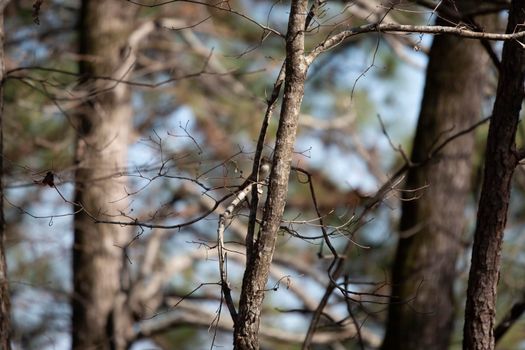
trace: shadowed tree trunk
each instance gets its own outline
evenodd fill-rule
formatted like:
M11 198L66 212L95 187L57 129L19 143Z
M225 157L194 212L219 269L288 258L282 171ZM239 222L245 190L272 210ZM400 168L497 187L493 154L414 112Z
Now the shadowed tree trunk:
M387 329L382 349L448 349L453 326L455 308L453 294L453 285L456 278L456 263L458 255L463 249L461 239L465 224L464 213L466 201L469 193L472 168L471 164L474 142L474 133L469 133L453 141L442 150L437 157L424 166L412 168L407 175L406 189L418 191L406 193L402 208L399 240L392 272L392 288ZM451 36L436 36L431 47L424 92L411 158L414 163L422 162L432 149L435 142L472 125L480 119L485 78L488 73L488 57L479 41L463 39ZM446 20L438 20L438 25L447 25Z
M511 179L518 162L525 154L524 150L516 151L515 139L524 92L525 64L525 51L521 42L513 40L504 43L501 64L500 76L488 135L485 162L484 177L478 209L466 303L463 349L491 350L495 347L494 332L497 284L499 280L501 247L509 203ZM506 32L511 33L523 29L518 26L525 23L525 0L513 0L511 6Z
M5 0L1 0L0 3L0 195L0 282L0 349L7 350L11 349L10 344L10 300L5 252L5 224L3 200L4 196L3 173L3 116L3 92L5 70L4 49L4 11L5 7L9 1Z
M76 171L76 191L75 202L84 209L75 214L74 221L73 269L74 293L72 303L73 315L72 332L74 349L95 349L124 348L115 332L123 331L114 325L118 322L113 316L117 295L121 288L121 273L124 257L123 246L129 239L129 228L116 225L96 224L90 216L108 220L116 220L127 208L124 178L116 176L127 166L128 135L132 125L132 114L129 89L123 84L101 80L89 80L94 76L111 76L123 80L129 72L120 69L126 56L126 45L137 7L121 1L97 1L83 0L80 23L80 72L84 77L83 87L91 97L79 108L77 116Z

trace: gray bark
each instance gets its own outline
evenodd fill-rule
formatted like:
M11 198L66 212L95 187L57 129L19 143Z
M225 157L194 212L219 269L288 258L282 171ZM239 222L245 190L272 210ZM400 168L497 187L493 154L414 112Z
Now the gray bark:
M262 306L270 267L274 252L277 235L283 214L286 201L293 149L297 131L299 113L304 92L304 85L307 69L306 60L304 54L304 31L307 12L307 0L292 0L286 42L286 74L283 101L277 133L274 155L270 177L268 195L264 210L262 229L250 246L252 250L247 255L248 259L244 275L239 307L239 313L235 323L234 338L234 349L259 349L259 339L258 335Z

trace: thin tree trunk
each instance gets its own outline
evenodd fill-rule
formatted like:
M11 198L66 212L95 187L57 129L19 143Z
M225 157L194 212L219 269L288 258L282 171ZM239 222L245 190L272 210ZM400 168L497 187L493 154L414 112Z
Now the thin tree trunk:
M8 274L5 253L5 224L3 200L4 196L3 173L4 173L3 160L3 123L4 115L3 102L5 65L4 50L4 9L9 1L4 0L0 2L0 195L0 283L0 349L7 350L11 349L10 342L10 298L8 280Z
M263 300L265 294L269 271L273 256L277 234L282 218L286 201L293 149L297 130L299 113L304 93L304 85L306 77L307 66L304 54L304 31L307 11L307 0L292 0L286 40L286 73L283 100L277 134L267 199L264 209L262 228L251 247L254 250L247 254L248 258L244 275L239 307L239 313L235 323L234 338L234 348L240 350L259 349L259 338L258 333Z
M467 293L463 345L463 349L495 349L494 330L496 307L496 295L500 269L500 255L510 196L511 178L520 158L516 150L515 139L521 106L524 96L525 60L524 45L514 40L504 42L497 93L488 134L485 161L484 177L478 210ZM525 23L525 0L512 0L506 33L510 33L523 29L519 26Z
M118 1L96 1L84 0L82 4L80 26L80 55L83 60L80 64L80 72L85 78L84 86L87 92L99 92L88 99L78 111L76 154L76 193L75 200L84 210L76 213L74 219L73 276L74 295L72 301L73 316L72 331L74 349L121 349L126 347L117 334L122 329L116 329L115 308L117 296L121 288L121 275L124 257L123 247L130 237L129 228L117 225L95 224L90 215L112 220L127 210L125 187L125 179L117 176L127 165L128 136L132 126L132 114L129 89L123 84L117 84L113 82L90 80L90 76L113 76L118 79L125 78L129 72L118 72L126 56L126 43L134 22L137 7Z
M458 255L463 249L461 243L465 222L464 215L465 205L470 189L472 169L471 163L474 147L474 133L470 133L451 142L438 156L425 166L413 168L408 173L406 186L408 190L419 189L416 193L408 192L402 206L399 241L392 271L392 288L387 329L382 349L447 349L453 329L455 305L453 295L453 285L456 278L456 263ZM446 133L454 133L472 125L481 118L485 77L488 73L488 58L480 42L476 40L467 40L451 36L436 36L430 50L425 87L412 154L412 161L417 163L426 159L437 139L448 137ZM445 20L438 20L438 25L446 25Z

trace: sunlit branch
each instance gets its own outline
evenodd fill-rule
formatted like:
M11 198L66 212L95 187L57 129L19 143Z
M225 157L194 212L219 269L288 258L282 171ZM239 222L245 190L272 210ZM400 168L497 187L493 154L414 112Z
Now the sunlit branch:
M476 39L482 39L496 41L501 41L516 40L525 37L525 31L520 31L508 34L480 32L470 30L460 26L455 27L443 26L409 25L390 23L373 23L345 30L328 38L312 50L307 56L307 63L312 63L314 59L322 53L331 49L337 46L349 38L356 35L373 32L394 34L399 33L410 33L431 34L436 35L445 34L457 36L465 38Z

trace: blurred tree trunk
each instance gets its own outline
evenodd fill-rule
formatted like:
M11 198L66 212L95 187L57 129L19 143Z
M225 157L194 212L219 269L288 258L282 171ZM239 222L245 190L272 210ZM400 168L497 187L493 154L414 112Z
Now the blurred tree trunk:
M5 7L9 1L5 0L1 0L0 3L0 194L1 192L0 201L0 349L6 350L10 350L10 298L7 273L7 269L5 253L5 224L3 200L4 196L3 175L4 171L3 160L3 102L3 92L5 68L4 51L4 11Z
M461 239L465 224L464 214L466 201L469 194L472 169L471 162L474 144L474 133L469 133L453 141L425 166L412 168L407 175L406 190L418 190L404 194L400 227L400 236L393 266L391 283L392 287L387 328L382 349L447 349L453 328L455 307L453 295L453 285L457 275L456 266L458 254L463 250ZM470 126L480 119L485 79L488 74L488 56L478 40L467 40L452 36L435 36L430 52L424 92L411 158L414 163L422 161L427 157L435 142ZM447 25L446 20L438 20L438 25ZM489 23L494 18L484 18L482 22Z
M132 114L129 88L125 85L109 81L89 79L94 76L111 76L118 79L125 79L130 70L124 72L118 71L127 54L126 44L133 25L137 7L121 1L97 1L83 0L82 5L79 33L80 71L84 78L83 88L90 94L87 100L78 110L77 116L76 171L76 189L75 202L84 209L75 214L74 223L73 267L74 293L72 303L73 315L72 332L74 349L94 349L125 348L116 332L123 332L121 328L114 325L119 322L115 313L116 298L120 290L124 257L123 247L130 237L129 228L117 225L96 224L88 214L107 220L118 220L120 213L127 210L124 179L117 176L127 165L128 138L132 125Z
M496 307L496 294L500 271L500 256L510 197L510 189L513 173L519 161L525 157L525 150L516 151L516 135L524 94L525 66L525 51L522 43L516 40L504 42L498 87L488 134L485 158L484 177L478 209L472 254L471 266L468 283L463 345L463 349L495 349L494 330ZM525 0L512 0L506 32L511 34L519 29L521 24L525 23Z

